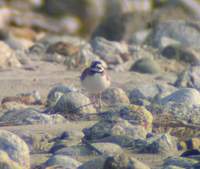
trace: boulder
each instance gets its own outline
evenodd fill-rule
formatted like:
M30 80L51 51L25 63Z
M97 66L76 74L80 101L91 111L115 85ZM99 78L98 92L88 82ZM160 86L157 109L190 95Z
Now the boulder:
M130 156L130 157L127 155L123 153L123 154L116 155L111 157L108 157L105 162L103 169L150 169L150 167L149 167L138 160Z
M0 121L4 123L10 123L14 125L20 125L37 124L55 124L62 123L66 122L66 119L62 116L58 114L50 115L43 114L36 110L29 108L25 109L19 110L13 110L6 112L2 117L1 115Z
M91 103L90 99L81 93L77 92L70 92L68 93L63 95L58 101L54 108L55 111L58 112L59 112L65 116L69 115L70 114L85 114L96 113L96 111L92 104Z
M110 88L106 89L102 94L101 97L103 102L104 102L109 105L121 104L129 104L129 99L124 91L120 88Z
M26 143L20 138L14 134L10 132L4 130L0 130L0 146L1 152L4 151L4 152L0 154L3 155L4 158L8 160L10 159L12 161L16 163L20 166L25 169L30 169L30 160L29 149ZM10 158L8 159L8 156ZM6 154L7 152L7 156ZM14 166L14 163L13 164Z
M144 58L137 60L132 66L130 69L131 71L140 72L138 73L143 73L152 74L161 73L161 69L159 65L155 60L148 58Z

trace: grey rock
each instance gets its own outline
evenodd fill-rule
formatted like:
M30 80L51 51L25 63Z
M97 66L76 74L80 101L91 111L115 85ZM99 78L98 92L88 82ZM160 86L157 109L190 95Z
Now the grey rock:
M190 67L181 73L178 77L175 83L175 86L180 87L189 87L197 89L199 92L200 90L200 70L199 72L200 66L192 66L194 67Z
M81 163L74 159L67 156L60 155L56 155L51 157L45 162L44 166L47 167L51 166L58 165L62 167L75 168L79 167L81 164Z
M4 130L0 130L0 149L8 154L9 158L17 163L21 166L26 169L29 169L30 167L30 160L29 149L26 143L20 138L14 134L10 132Z
M153 153L158 154L169 155L177 153L177 139L174 137L168 134L162 134L158 135L151 137L146 140L135 140L133 143L134 148L139 152L142 153Z
M136 103L140 101L147 100L151 101L155 100L156 101L155 99L160 99L155 97L164 97L170 94L176 90L176 88L167 84L163 83L161 84L141 84L134 87L129 93L129 98L131 103Z
M95 169L103 169L103 168L106 158L105 156L102 156L98 157L92 160L86 162L82 165L79 167L77 168L80 169L94 169L94 165L95 167Z
M196 49L183 47L179 45L169 45L162 49L161 54L165 57L169 59L175 59L179 61L184 61L182 62L188 63L194 65L199 65L200 61L199 49Z
M139 31L133 34L131 38L129 39L129 43L132 44L140 45L144 44L146 40L150 33L150 30L143 30Z
M0 121L6 123L10 123L14 125L20 125L37 124L55 124L62 123L66 122L66 119L62 116L57 114L53 115L49 115L43 114L36 110L28 108L29 109L19 110L13 110L6 112L2 117L1 115Z
M120 43L116 42L109 41L100 37L98 37L94 39L91 44L94 52L96 54L103 60L108 64L114 64L114 65L118 64L123 63L123 58L122 60L123 55L127 55L128 53L128 46L125 44Z
M182 88L184 89L180 89L171 94L167 96L162 99L161 100L161 104L165 104L164 105L170 102L176 103L179 104L185 104L189 106L199 106L200 104L200 95L199 91L195 90L197 89L187 88Z
M126 16L127 15L120 14L122 13L118 13L114 15L110 15L104 18L97 27L94 31L92 35L92 39L96 38L97 37L102 37L108 40L113 41L121 41L125 36L126 31L126 27L128 20Z
M96 110L91 103L90 99L84 95L80 93L76 92L70 92L68 93L63 95L58 101L54 108L56 110L54 111L60 112L65 116L66 116L72 113L79 114L85 114L96 113Z
M130 147L128 146L132 145L133 139L131 136L118 135L116 136L109 136L102 139L98 139L97 141L103 143L101 142L105 143L103 142L112 143L122 146L120 147Z
M74 145L76 146L67 147L60 149L54 153L57 155L64 155L72 157L88 156L93 154L91 150L85 146L83 145Z
M9 36L5 41L5 43L11 47L12 49L17 50L17 49L20 50L25 50L29 48L33 45L33 42L29 40L24 38L25 39L14 37L16 36L10 35Z
M100 143L95 143L91 144L92 146L100 152L102 153L102 155L108 156L112 156L116 154L122 153L123 151L121 147L119 145L111 143L102 142Z
M139 125L134 125L130 124L127 120L124 120L119 118L115 118L115 119L102 120L94 125L90 128L84 129L85 138L89 140L96 140L104 138L111 136L128 136L134 139L143 138L145 138L147 133L143 127Z
M200 33L199 28L200 24L199 22L183 21L179 21L175 20L177 21L168 21L160 23L157 25L156 25L151 34L149 37L150 45L151 43L154 47L161 48L162 48L161 43L162 38L165 37L171 38L179 42L180 42L181 45L186 47L199 48L200 44Z
M131 169L129 168L134 169L150 169L150 167L149 167L138 160L130 156L130 158L128 155L124 154L118 154L120 155L116 155L112 157L108 157L105 162L103 169Z
M55 53L53 54L45 54L43 58L44 61L58 63L64 63L65 59L62 55Z
M140 72L141 73L145 73L152 74L161 73L161 69L159 65L155 60L148 58L144 58L140 59L134 63L130 69L132 71Z
M164 166L166 167L170 165L173 165L178 167L182 167L186 169L191 169L193 166L194 165L198 163L198 162L199 161L195 160L189 158L177 157L171 157L167 158L164 162Z
M54 87L49 91L47 98L47 107L51 107L55 106L57 102L61 97L63 95L73 91L77 91L76 90L75 88L63 85L58 85Z
M76 149L76 146L82 142L82 139L84 136L83 132L76 130L71 130L73 131L68 131L63 133L58 137L54 138L55 142L49 151L49 152L54 154L56 152L63 148L69 147L72 146L70 147L75 147Z
M10 68L8 67L20 68L22 66L18 59L17 58L16 54L15 53L7 44L2 41L0 41L0 57L1 55L0 64L0 68Z
M180 42L176 41L176 40L169 37L164 36L162 37L161 38L161 44L160 45L161 49L163 49L169 46L180 46Z
M102 96L102 101L109 105L120 104L118 103L125 104L129 104L129 102L130 104L129 99L126 94L124 90L123 92L123 89L119 88L109 88L107 89L103 92L101 98Z
M200 167L200 162L198 163L194 165L193 164L193 169L199 169Z
M22 167L17 163L9 158L8 154L4 151L0 150L0 163L1 169L22 169Z
M75 46L83 46L87 44L86 41L85 41L82 39L77 37L65 35L66 36L52 35L47 35L38 42L40 45L40 43L44 45L45 47L45 52L49 46L55 44L59 42L67 43Z
M102 142L100 143L94 143L87 145L79 145L68 147L63 148L55 152L55 154L60 155L65 155L73 157L83 156L96 155L110 155L110 156L118 153L122 153L123 150L122 149L119 145L111 143Z
M168 165L170 166L163 167L162 169L186 169L184 168L172 165Z

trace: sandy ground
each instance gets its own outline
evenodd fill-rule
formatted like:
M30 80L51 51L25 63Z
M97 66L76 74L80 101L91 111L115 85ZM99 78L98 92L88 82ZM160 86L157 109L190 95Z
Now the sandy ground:
M30 92L34 90L37 90L41 93L41 97L45 99L50 89L57 84L64 84L80 88L79 75L80 77L80 71L69 71L63 66L56 64L44 62L34 62L35 70L14 69L1 71L0 74L0 99L6 96L13 96L17 94L26 92ZM94 122L81 122L77 123L71 122L66 124L62 124L53 126L30 125L32 126L18 126L0 127L0 129L5 129L13 132L20 136L22 134L25 132L38 133L49 133L57 135L58 133L62 133L63 131L76 130L82 130L83 128L91 126ZM149 75L145 77L140 75L136 73L123 73L109 72L112 80L112 85L121 87L127 89L130 85L141 84L148 80L148 82L155 81ZM141 154L143 155L133 155L145 163L150 165L153 169L158 167L162 162L162 157L155 155L147 155ZM38 154L31 154L33 166L37 160L42 156L44 157L44 155ZM46 159L48 156L46 154Z

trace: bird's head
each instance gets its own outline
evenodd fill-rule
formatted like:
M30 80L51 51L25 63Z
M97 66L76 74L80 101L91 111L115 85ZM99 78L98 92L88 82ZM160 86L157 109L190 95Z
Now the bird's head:
M94 61L91 63L90 70L93 72L100 73L104 72L104 68L102 63L99 61Z

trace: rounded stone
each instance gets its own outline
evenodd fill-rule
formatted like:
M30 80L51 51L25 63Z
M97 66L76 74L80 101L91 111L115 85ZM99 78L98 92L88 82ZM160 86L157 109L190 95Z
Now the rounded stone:
M116 88L117 87L113 88L109 88L102 93L102 101L109 105L111 105L121 103L128 104L130 103L129 100L128 96L126 94L121 88Z
M61 112L64 116L66 115L75 113L76 114L83 114L96 113L96 111L92 104L91 103L90 99L84 95L80 93L76 92L71 92L66 94L65 94L61 97L57 103L54 108L56 110L54 111Z
M76 168L80 166L81 164L81 163L74 159L67 156L60 155L56 155L51 157L45 162L44 166L48 167L49 166L53 166L58 165L62 167Z
M142 73L154 74L162 72L161 71L161 69L157 62L150 58L143 58L141 59L140 59L133 64L130 70L133 71L139 72Z
M30 169L30 158L29 149L26 143L20 138L14 134L10 132L4 130L0 130L0 148L1 150L6 152L10 159L17 163L25 169Z
M123 154L116 155L112 157L108 157L105 162L103 169L150 169L150 167L149 167L136 159L132 157L130 157L127 155L123 153Z
M161 104L165 104L164 105L170 102L173 102L179 104L185 104L189 106L199 106L200 104L200 94L198 90L190 88L182 88L167 96L162 99L161 100Z
M75 91L75 89L74 89L71 87L70 87L63 85L58 85L54 87L53 87L50 91L47 97L47 106L50 107L54 106L64 93L65 94L66 94L70 92Z

